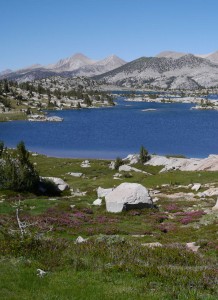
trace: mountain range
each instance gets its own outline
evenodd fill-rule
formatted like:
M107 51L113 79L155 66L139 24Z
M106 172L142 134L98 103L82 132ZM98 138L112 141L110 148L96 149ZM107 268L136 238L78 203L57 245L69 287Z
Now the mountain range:
M100 61L94 61L82 54L76 54L68 58L60 60L56 63L44 66L38 64L16 71L7 70L0 74L0 79L6 78L19 81L29 81L54 76L70 77L81 76L91 77L104 83L108 84L112 84L128 88L129 87L142 88L151 87L177 89L196 89L204 87L218 87L218 52L203 55L197 54L196 55L172 51L165 51L158 54L154 57L142 57L128 63L115 55L112 55Z
M6 70L0 73L0 78L2 77L14 80L23 81L30 81L36 79L40 79L46 77L58 75L70 77L77 76L89 76L89 77L107 72L111 70L119 67L125 64L126 62L120 58L115 55L112 55L102 60L96 61L92 60L84 55L79 53L78 53L68 58L62 59L57 62L53 64L43 66L39 64L32 65L19 70L14 71L10 70Z

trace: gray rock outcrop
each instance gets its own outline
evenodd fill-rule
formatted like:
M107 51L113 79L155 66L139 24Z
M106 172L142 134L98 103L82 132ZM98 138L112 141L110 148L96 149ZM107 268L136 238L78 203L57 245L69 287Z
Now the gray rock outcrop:
M163 166L163 169L159 172L166 172L170 170L193 171L218 171L218 155L210 155L206 158L201 159L197 158L183 158L169 157L169 158L162 156L155 155L151 157L151 158L146 164L146 165L159 166Z

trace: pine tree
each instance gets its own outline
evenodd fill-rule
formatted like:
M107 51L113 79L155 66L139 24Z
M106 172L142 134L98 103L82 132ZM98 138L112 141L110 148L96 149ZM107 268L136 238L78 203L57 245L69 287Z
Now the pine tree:
M144 164L146 162L149 160L150 160L150 154L149 156L148 151L143 147L145 146L141 146L140 151L139 158L140 162Z

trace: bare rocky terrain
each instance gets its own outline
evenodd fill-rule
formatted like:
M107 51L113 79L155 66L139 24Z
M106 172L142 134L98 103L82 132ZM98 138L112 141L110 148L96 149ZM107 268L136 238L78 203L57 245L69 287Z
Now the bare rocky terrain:
M206 59L189 54L176 58L159 56L161 57L143 57L126 64L119 68L104 74L94 77L96 79L106 83L115 84L125 87L151 88L172 89L186 89L195 90L201 88L217 87L218 83L218 64Z

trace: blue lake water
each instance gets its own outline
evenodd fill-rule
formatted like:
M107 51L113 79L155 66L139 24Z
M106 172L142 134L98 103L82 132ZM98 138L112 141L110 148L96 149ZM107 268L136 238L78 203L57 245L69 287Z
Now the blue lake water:
M35 151L52 156L63 157L104 158L114 158L118 156L123 157L130 153L138 153L141 145L149 150L150 153L165 154L181 154L191 157L205 157L210 154L218 154L218 111L201 111L189 110L193 104L181 104L128 102L118 99L118 105L111 108L106 108L75 110L68 110L49 112L49 115L56 115L64 118L64 122L36 122L20 121L0 123L0 140L3 140L8 147L14 147L21 139L25 142L29 150ZM150 108L157 109L154 111L141 111Z

